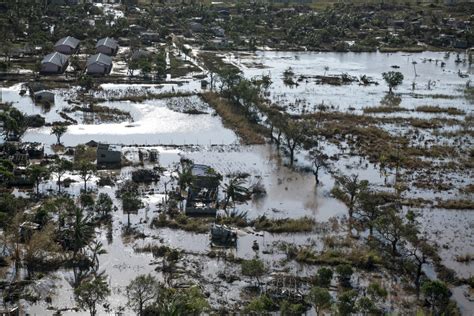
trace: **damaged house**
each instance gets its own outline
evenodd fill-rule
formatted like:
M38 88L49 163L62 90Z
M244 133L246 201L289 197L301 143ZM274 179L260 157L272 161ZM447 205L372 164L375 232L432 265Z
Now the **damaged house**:
M97 144L97 151L96 156L97 162L97 166L105 168L108 167L121 167L121 158L122 156L121 147L116 145L102 144Z
M27 84L27 86L31 97L36 103L49 104L54 104L55 96L56 95L52 92L47 90L47 88L42 84L38 82L31 82Z
M209 166L200 164L194 164L191 166L192 182L188 189L186 204L186 215L203 216L215 216L217 212L218 194L218 189L221 178L221 175L217 173L214 169Z

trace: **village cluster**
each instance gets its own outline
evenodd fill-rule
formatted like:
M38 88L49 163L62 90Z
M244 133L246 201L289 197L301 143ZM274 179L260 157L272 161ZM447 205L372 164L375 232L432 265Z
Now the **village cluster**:
M41 62L41 68L40 73L45 74L63 74L68 66L69 64L69 57L79 52L80 48L80 41L71 36L59 39L54 46L55 52L46 55ZM87 60L85 72L89 75L104 75L110 73L113 64L112 57L118 52L118 42L111 38L108 37L97 40L96 49L97 54L88 57Z

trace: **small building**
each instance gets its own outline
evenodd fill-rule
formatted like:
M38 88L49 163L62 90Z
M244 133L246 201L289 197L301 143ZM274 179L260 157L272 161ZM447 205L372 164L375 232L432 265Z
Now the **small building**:
M69 57L59 52L55 52L45 56L41 62L41 68L40 73L45 74L63 74L66 69L69 63Z
M148 44L155 43L160 41L160 35L159 33L146 31L147 32L142 32L140 33L140 37L142 41L144 44Z
M211 28L212 33L217 37L225 37L225 31L222 27L218 26Z
M191 166L192 182L188 189L186 204L186 215L205 216L215 216L217 211L218 189L221 177L222 176L213 170L210 166L199 164L194 164Z
M132 173L132 181L136 183L149 183L159 181L160 177L158 173L155 170L151 169L137 169L139 170L134 170Z
M193 32L199 33L204 31L204 27L201 23L195 22L190 22L189 25L189 29Z
M109 56L102 53L100 53L89 57L86 64L87 70L86 69L87 74L94 75L104 75L110 73L110 72L112 68L112 58Z
M30 93L30 97L37 103L44 104L54 104L55 98L55 94L52 92L47 90L47 88L42 84L38 82L31 82L27 84Z
M44 146L42 143L36 142L24 142L19 145L19 152L22 153L27 154L29 159L42 159L44 156Z
M97 53L100 53L112 56L116 54L118 50L118 42L111 38L107 37L99 40L96 45L96 49Z
M66 37L61 39L57 41L54 47L55 47L55 51L66 55L70 55L75 53L78 51L80 42L79 40L73 37L69 36Z
M121 160L122 154L120 146L107 144L102 144L98 143L97 146L97 155L96 153L97 161L97 165L101 167L120 166L121 164Z

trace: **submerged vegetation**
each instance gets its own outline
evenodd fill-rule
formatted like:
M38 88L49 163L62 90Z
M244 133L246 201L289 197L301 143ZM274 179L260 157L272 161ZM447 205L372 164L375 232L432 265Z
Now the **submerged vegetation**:
M457 315L470 312L473 289L472 217L473 117L470 107L474 96L469 70L473 61L472 46L473 5L435 2L372 3L321 1L313 3L283 4L259 2L164 4L153 1L123 1L117 4L72 4L68 1L4 1L0 3L0 24L4 35L0 42L0 76L3 82L0 97L0 123L3 142L0 146L0 314L19 310L30 314L65 313L161 315L265 314L301 315L306 313L348 315L416 314ZM373 52L366 54L344 54L314 53L308 51ZM372 59L391 62L372 68ZM410 54L430 49L443 50L435 53Z

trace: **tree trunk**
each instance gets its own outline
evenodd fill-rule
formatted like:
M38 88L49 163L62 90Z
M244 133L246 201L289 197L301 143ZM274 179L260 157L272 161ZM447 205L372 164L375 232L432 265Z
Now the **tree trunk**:
M88 180L84 179L84 191L87 192L87 181Z
M419 299L420 291L420 280L422 272L422 267L423 263L419 262L417 268L417 270L415 282L415 286L417 299Z
M227 195L226 198L223 208L225 212L226 211L228 204L230 200L230 195Z
M353 217L353 210L352 205L350 208L349 206L348 215L349 215L348 224L349 236L352 236Z
M61 176L58 176L58 193L61 193Z
M318 165L313 173L315 177L316 184L319 184L320 183L319 178L319 167Z
M397 247L398 239L396 239L391 242L392 246L392 255L395 256L397 255Z

